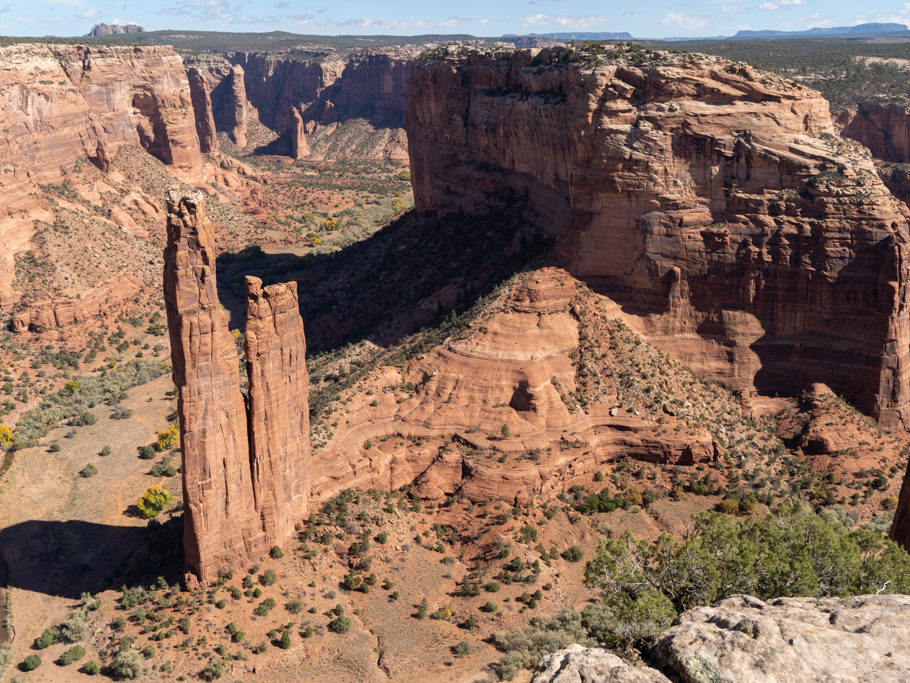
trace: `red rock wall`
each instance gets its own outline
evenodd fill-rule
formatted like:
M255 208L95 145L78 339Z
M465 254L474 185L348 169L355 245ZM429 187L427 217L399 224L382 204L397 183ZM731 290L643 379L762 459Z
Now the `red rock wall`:
M12 288L15 254L27 249L32 230L31 220L18 216L17 209L30 210L33 203L28 196L37 183L58 183L62 169L85 157L96 159L101 167L124 144L140 144L163 161L190 172L202 169L189 86L180 56L168 47L93 47L45 44L21 44L0 48L0 130L0 185L7 210L0 217L0 310L8 310L16 300Z
M187 76L190 89L197 134L199 140L201 152L210 154L219 152L212 104L209 93L210 88L204 74L198 68L192 67L187 70Z
M827 104L818 93L778 77L712 57L665 54L640 64L637 57L607 61L595 69L566 58L559 50L485 52L453 49L418 60L408 90L408 138L416 209L425 211L477 213L518 203L533 226L557 238L557 259L575 275L617 301L648 339L707 376L742 392L795 392L820 380L893 427L908 421L908 322L907 212L881 184L870 159L841 144L833 134Z
M221 569L238 567L262 557L271 545L283 543L306 514L310 473L310 450L308 404L309 388L305 360L306 346L295 283L262 287L259 279L248 278L248 308L245 345L249 383L249 407L241 392L237 349L217 295L213 227L206 217L202 193L184 195L171 191L168 195L168 244L165 251L164 290L169 328L174 382L178 389L178 410L183 461L184 515L184 549L187 568L205 583L213 579Z
M109 316L117 307L140 292L142 288L142 282L130 273L120 273L102 286L92 289L80 298L61 303L40 304L14 315L11 322L12 332L39 331L78 323L92 318Z
M164 289L169 329L174 382L178 389L178 411L183 459L184 545L186 566L204 582L211 581L222 567L234 567L247 559L261 555L267 547L253 495L246 408L240 389L239 363L236 346L217 295L213 228L206 218L201 192L182 196L173 191L168 194L168 243L165 252Z
M882 104L870 102L864 102L859 105L856 113L842 112L835 119L835 125L840 128L840 135L856 140L867 147L875 158L885 161L901 163L910 163L910 109L896 104Z
M892 539L910 552L910 464L908 464L908 468L902 485L894 518L890 533Z

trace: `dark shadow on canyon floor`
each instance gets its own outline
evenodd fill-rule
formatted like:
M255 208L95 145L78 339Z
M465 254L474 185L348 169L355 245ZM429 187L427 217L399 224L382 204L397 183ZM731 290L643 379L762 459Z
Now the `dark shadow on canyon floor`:
M291 254L267 254L254 246L235 254L221 254L218 259L218 280L220 301L229 310L231 327L243 329L246 303L243 276L256 275L267 284L294 280L298 282L301 312L306 328L308 355L326 352L364 339L387 347L416 330L437 323L454 310L460 314L499 283L549 251L550 242L530 232L520 233L521 212L515 209L481 217L458 215L442 217L406 214L369 238L333 253L298 256Z
M0 576L7 586L70 599L78 599L83 592L94 593L105 589L154 583L160 575L172 585L179 582L182 575L182 517L177 516L159 526L117 526L77 520L62 521L32 520L0 530L0 552L4 556L0 566L6 576Z

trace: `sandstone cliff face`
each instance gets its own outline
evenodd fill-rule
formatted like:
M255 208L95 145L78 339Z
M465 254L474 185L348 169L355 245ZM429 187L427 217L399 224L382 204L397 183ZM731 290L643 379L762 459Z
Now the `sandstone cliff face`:
M875 158L885 161L903 163L910 163L910 109L896 104L882 104L871 102L862 102L856 112L840 112L835 119L835 126L839 128L842 136L856 140L867 147Z
M402 126L404 122L404 96L411 69L411 59L377 51L353 55L347 59L315 54L298 56L291 53L259 52L238 52L227 55L230 61L243 67L246 78L248 97L259 113L260 120L267 126L276 127L279 119L292 108L297 109L305 121L329 123L348 118L364 117L381 126Z
M33 226L27 212L33 208L27 195L39 183L59 183L62 169L84 158L92 158L102 169L123 144L140 144L161 160L191 174L202 169L189 86L180 56L167 47L94 47L42 44L22 44L0 48L0 128L7 132L0 140L0 181L7 209L0 218L0 310L8 310L15 298L12 289L15 254L27 249Z
M192 67L187 70L187 74L195 120L197 134L201 152L210 154L218 152L218 145L212 105L210 97L208 84L204 75L199 69Z
M883 187L867 154L834 137L826 102L815 92L777 77L712 57L654 53L643 59L627 52L601 56L554 50L506 52L442 49L417 62L408 90L408 136L416 208L422 211L475 212L517 201L532 226L557 238L557 257L573 274L619 302L631 326L694 369L741 392L797 392L814 381L824 382L891 427L908 421L908 365L907 210Z
M247 353L250 385L249 414L241 391L237 349L217 295L213 228L206 217L201 192L184 196L172 190L168 195L168 244L165 252L164 289L170 335L174 382L178 389L178 411L183 459L184 519L184 546L187 568L204 581L212 580L221 568L235 568L262 556L272 544L283 541L306 511L309 468L308 389L305 361L305 341L294 284L265 287L253 278L248 283Z
M178 389L178 410L183 460L184 546L186 565L203 581L209 581L221 567L230 567L264 551L266 544L254 503L248 439L246 409L241 391L237 350L217 295L213 228L206 218L201 192L184 197L172 192L167 196L168 218L168 243L165 252L164 289L171 346L174 382Z
M249 413L254 497L260 514L264 531L270 539L284 539L293 532L294 523L305 517L310 479L309 408L309 383L305 360L306 346L303 325L299 310L296 281L264 287L258 278L248 277L246 281L248 305L244 345L247 361L249 384Z

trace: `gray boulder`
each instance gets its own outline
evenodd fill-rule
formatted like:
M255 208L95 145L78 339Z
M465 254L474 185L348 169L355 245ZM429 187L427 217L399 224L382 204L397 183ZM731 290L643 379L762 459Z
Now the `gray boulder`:
M653 669L645 667L634 667L607 650L600 648L586 648L578 644L573 644L541 659L531 683L596 683L600 682L621 683L669 683L669 679Z

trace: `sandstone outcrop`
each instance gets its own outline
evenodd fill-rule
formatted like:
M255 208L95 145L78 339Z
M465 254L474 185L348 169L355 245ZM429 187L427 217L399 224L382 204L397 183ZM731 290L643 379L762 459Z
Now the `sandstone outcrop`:
M169 328L174 383L177 387L183 466L185 559L188 569L205 582L211 580L221 568L233 568L263 555L271 544L282 541L306 511L309 446L305 344L294 284L262 288L258 281L250 280L247 350L250 385L249 415L241 389L237 349L217 295L213 228L206 217L201 193L184 195L172 190L168 194L168 243L165 253L164 288Z
M78 298L61 303L39 304L31 307L25 311L14 314L9 327L14 332L37 331L79 323L92 318L110 316L119 306L139 293L142 288L142 281L128 273L123 273Z
M91 158L101 169L106 167L122 145L141 145L158 158L190 175L202 169L189 86L180 56L168 47L95 47L55 44L21 44L0 48L0 126L7 132L0 141L0 184L7 209L0 220L0 310L8 310L16 299L12 290L15 255L27 249L33 230L34 201L27 196L37 185L61 182L62 171L80 159Z
M197 134L201 152L211 154L218 152L218 145L212 105L209 93L209 88L204 74L194 67L187 69L187 74L195 120Z
M247 313L244 344L247 361L249 385L249 425L254 497L265 533L269 539L284 539L293 532L294 523L302 519L306 514L310 476L309 407L309 383L305 360L306 346L303 325L299 310L296 281L264 287L258 278L246 277Z
M834 122L842 136L855 140L867 147L875 158L889 162L910 163L910 108L894 103L863 102L858 105L856 112L840 112Z
M455 494L478 504L495 500L521 505L538 495L555 496L576 484L590 485L596 471L633 460L685 467L713 464L723 453L714 432L734 433L733 422L743 420L740 405L719 388L680 383L689 374L642 343L618 320L619 308L607 299L589 291L560 268L542 268L517 278L470 328L424 351L401 368L384 367L333 409L331 421L338 423L327 443L313 455L312 497L321 500L347 487L394 489L409 486L413 495L436 501ZM666 377L660 389L640 373L662 366L680 374ZM725 426L711 424L722 415L734 421ZM672 401L683 395L692 402ZM743 444L754 437L742 433Z
M202 580L208 582L221 567L229 567L265 552L266 541L255 507L250 466L246 408L241 390L237 349L216 293L214 231L206 217L201 193L182 196L173 191L168 193L168 243L165 253L164 290L170 338L174 382L178 389L178 406L183 464L184 526L185 564Z
M247 131L250 112L246 94L243 68L235 64L229 69L226 79L217 87L218 106L215 112L215 121L219 128L228 132L229 136L238 147L247 147Z
M904 681L910 668L910 629L906 628L910 613L910 595L867 595L847 598L780 598L765 602L749 596L733 596L708 607L699 607L680 615L677 623L660 636L652 654L656 662L672 670L688 683L711 680L720 682L795 681Z
M910 631L905 627L910 614L910 595L867 595L844 598L779 598L766 602L743 594L723 599L711 607L698 607L681 614L675 625L658 637L657 644L649 652L651 662L685 683L749 683L789 681L904 681L910 668ZM655 669L633 667L601 648L585 648L575 644L541 659L533 683L561 683L595 681L662 682L671 680Z
M814 382L824 382L891 428L910 424L907 209L886 190L865 151L835 137L826 102L819 94L790 81L714 57L616 50L601 54L579 48L510 51L441 48L417 60L408 88L408 131L415 204L419 211L479 213L508 205L527 216L527 224L556 239L556 259L572 273L619 303L630 326L693 369L742 393L796 393Z
M586 648L576 643L543 658L539 662L532 683L669 683L669 679L654 669L646 667L634 667L625 662L621 658L605 649L597 648Z
M309 154L310 150L306 139L304 122L296 108L292 108L287 126L287 136L289 136L291 157L297 160L304 158Z

